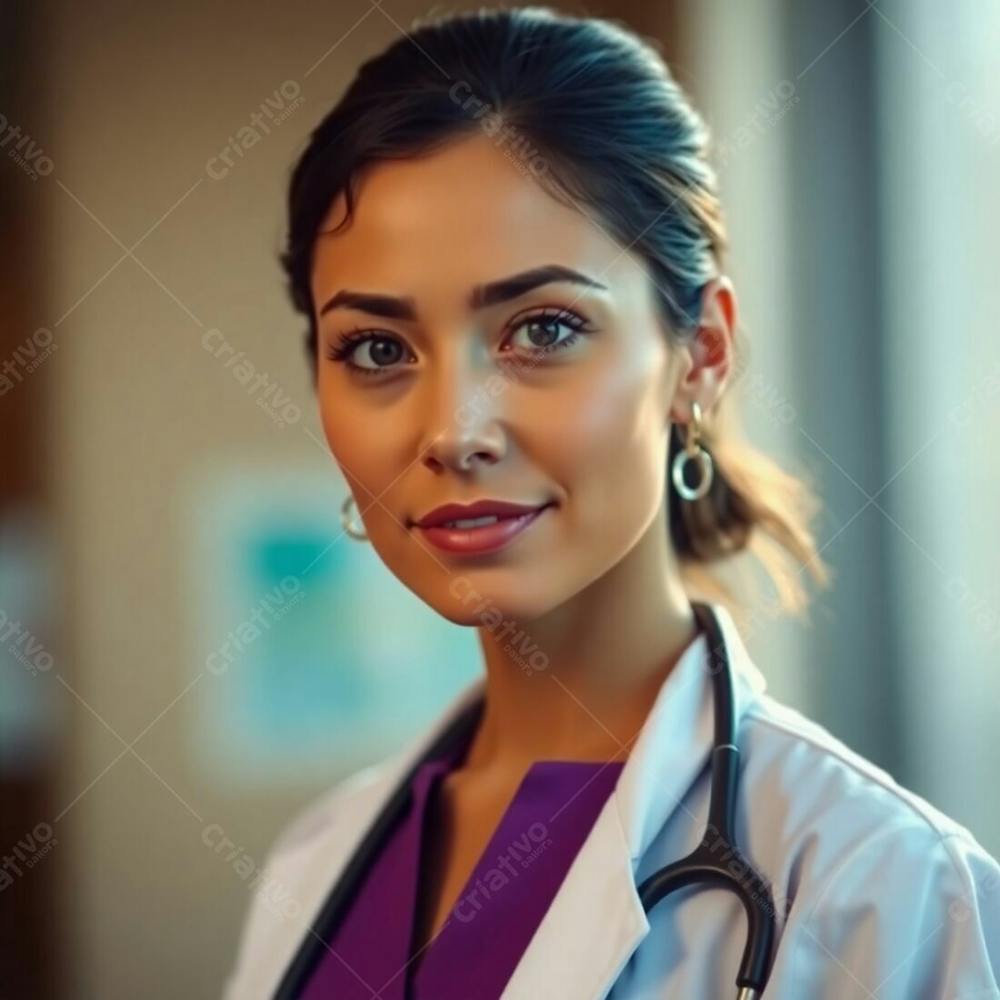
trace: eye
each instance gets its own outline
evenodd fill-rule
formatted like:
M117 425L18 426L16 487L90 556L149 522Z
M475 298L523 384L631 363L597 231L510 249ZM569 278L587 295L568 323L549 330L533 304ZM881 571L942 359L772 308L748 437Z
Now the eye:
M349 370L365 376L378 377L396 370L407 357L405 345L396 337L386 331L357 328L337 334L335 342L327 347L326 356L332 361L345 364ZM514 320L510 325L513 332L507 343L514 342L522 331L527 331L528 343L521 349L538 359L559 349L570 347L577 341L587 325L587 320L570 310L558 307L538 311ZM570 330L569 336L559 339L559 327ZM412 363L417 359L410 357L407 363Z
M527 345L528 352L537 355L543 355L572 345L577 342L586 325L586 320L570 310L557 308L536 312L512 322L514 334L510 340L515 340L517 334L526 329L528 341ZM560 327L568 329L571 333L560 341L558 332Z
M380 376L383 372L388 371L405 355L403 345L397 338L385 332L357 328L339 334L335 343L327 347L327 356L330 360L344 363L351 370L367 376ZM369 364L361 363L367 353Z

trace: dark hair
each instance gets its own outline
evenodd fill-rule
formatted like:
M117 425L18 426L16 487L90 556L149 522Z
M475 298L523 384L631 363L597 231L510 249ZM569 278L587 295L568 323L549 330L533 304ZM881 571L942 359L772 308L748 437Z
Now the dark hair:
M288 196L289 236L281 259L294 307L309 319L305 346L315 379L317 332L310 287L313 247L319 228L335 197L343 192L347 213L334 232L350 222L363 169L381 161L422 156L461 138L486 134L554 197L586 214L617 242L643 261L652 283L658 311L670 336L680 342L695 335L703 286L719 274L727 243L713 168L708 161L709 131L670 73L656 42L636 35L614 20L566 15L542 6L444 15L415 23L411 32L362 65L342 98L316 127L292 174ZM747 445L719 433L718 406L706 416L704 445L714 457L714 484L703 500L673 502L669 533L692 590L736 604L741 603L719 578L698 572L701 565L752 548L770 572L783 607L799 611L808 601L799 578L805 568L822 584L828 578L809 531L809 519L818 506L809 488ZM670 461L683 445L676 425L671 432ZM790 556L800 564L791 570L781 565Z

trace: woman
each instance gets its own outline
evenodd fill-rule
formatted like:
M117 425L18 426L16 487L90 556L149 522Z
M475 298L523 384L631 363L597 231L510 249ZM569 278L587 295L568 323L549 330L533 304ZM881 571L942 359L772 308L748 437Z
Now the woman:
M363 66L345 96L317 128L291 179L289 244L283 258L294 303L309 319L308 346L326 439L351 488L344 531L371 546L399 579L448 621L478 629L486 676L459 694L431 730L401 752L339 783L288 827L271 850L226 991L230 998L678 998L735 996L781 998L1000 998L1000 868L969 833L809 720L772 699L737 630L731 573L742 552L761 556L787 610L805 607L802 573L828 580L811 535L812 492L736 439L723 405L740 372L734 287L720 270L726 237L706 152L707 132L654 50L616 24L533 8L452 16L424 24ZM738 894L687 885L647 909L646 879L699 846L753 891L764 957L750 976L740 964L748 928ZM718 650L725 648L732 673L733 716L742 757L732 828L707 826Z

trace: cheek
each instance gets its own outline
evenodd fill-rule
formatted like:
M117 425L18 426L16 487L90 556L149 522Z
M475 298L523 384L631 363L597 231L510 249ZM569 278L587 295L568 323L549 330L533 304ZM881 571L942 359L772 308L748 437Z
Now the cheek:
M351 488L360 506L367 508L374 497L380 496L396 473L392 471L391 442L380 437L380 421L375 421L366 426L365 433L358 434L358 414L324 396L320 390L320 418L326 440L333 457ZM365 516L369 522L380 510L376 505Z
M320 388L319 413L324 435L332 455L346 476L350 480L352 474L368 485L362 470L359 466L364 464L364 451L360 448L356 435L344 432L344 428L350 426L346 416L324 392L321 384ZM365 495L359 491L359 499Z
M581 388L575 398L559 408L562 416L546 425L547 466L568 494L568 525L574 529L596 533L590 537L629 542L635 538L661 503L665 480L667 412L658 381L650 374L652 367L638 363L610 366Z
M336 403L328 396L324 397L321 389L319 405L321 423L329 449L360 509L365 511L364 518L356 510L351 514L355 523L363 522L371 547L397 576L401 561L408 557L413 544L404 517L415 512L405 503L405 476L401 475L413 463L412 442L406 434L400 434L400 421L376 414L369 416L350 403Z

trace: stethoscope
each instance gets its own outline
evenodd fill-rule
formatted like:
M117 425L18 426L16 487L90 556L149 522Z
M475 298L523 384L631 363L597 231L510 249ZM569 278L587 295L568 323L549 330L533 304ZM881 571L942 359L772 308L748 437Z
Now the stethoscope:
M672 891L689 886L724 888L736 894L744 906L748 926L747 937L736 981L738 989L737 1000L758 1000L768 980L774 934L774 904L768 883L739 851L736 845L733 820L737 793L740 751L736 741L732 670L723 634L713 611L707 604L692 601L691 606L699 625L707 640L714 701L714 739L711 757L709 811L705 834L696 848L685 857L654 872L637 889L646 913Z
M737 979L738 1000L758 1000L768 978L774 932L774 907L769 886L737 849L733 829L738 777L739 749L736 743L732 671L722 631L709 605L692 601L691 608L708 643L714 702L714 742L711 758L710 806L706 831L701 842L688 856L656 871L637 888L645 913L673 891L694 885L725 888L737 894L747 914L748 932ZM321 907L282 978L272 1000L297 1000L325 951L327 941L341 919L394 826L410 802L412 779L423 763L440 755L448 755L471 737L485 705L481 698L465 709L414 764L381 811Z

